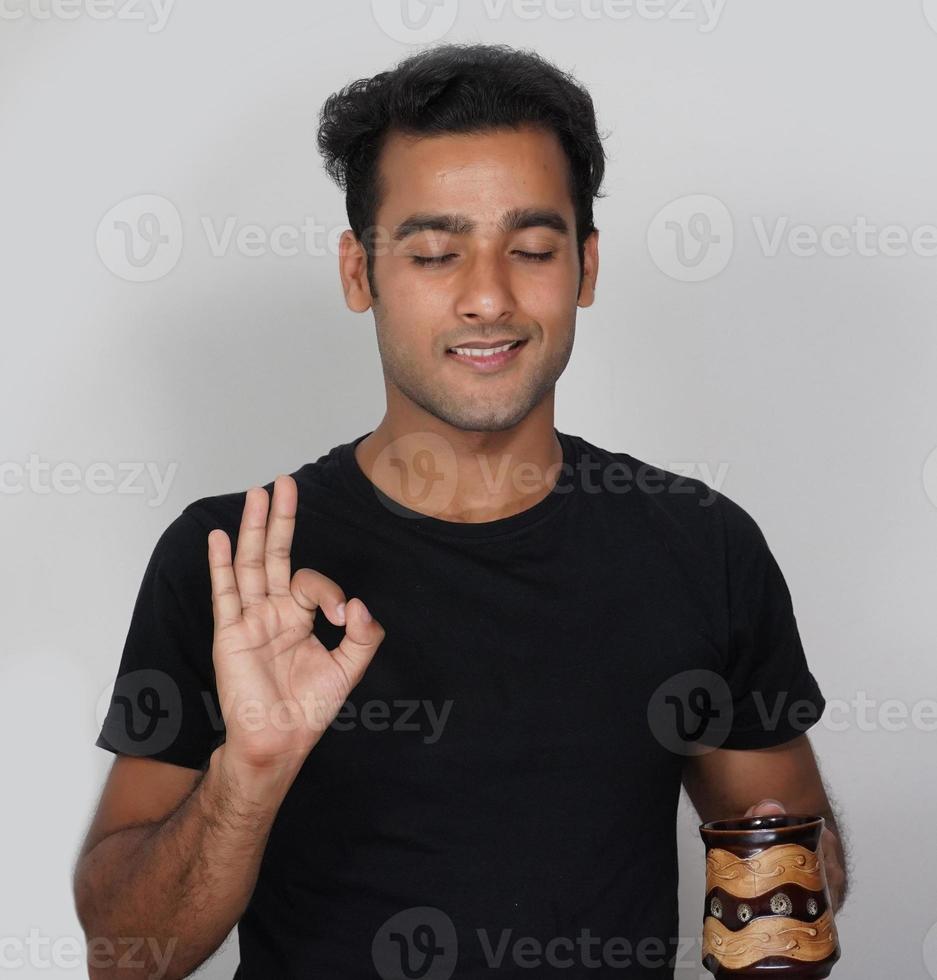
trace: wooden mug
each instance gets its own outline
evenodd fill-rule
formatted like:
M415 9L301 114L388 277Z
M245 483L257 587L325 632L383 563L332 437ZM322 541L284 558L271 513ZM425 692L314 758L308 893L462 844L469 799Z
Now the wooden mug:
M711 821L700 825L699 831L706 849L706 892L702 939L702 964L716 977L789 977L801 980L827 978L841 954L823 861L818 849L825 822L821 816L782 813Z

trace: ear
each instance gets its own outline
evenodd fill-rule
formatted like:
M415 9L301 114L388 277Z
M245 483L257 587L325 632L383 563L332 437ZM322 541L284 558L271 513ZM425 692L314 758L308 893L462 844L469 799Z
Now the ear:
M595 290L599 264L598 245L599 231L596 229L588 235L584 243L583 266L583 276L577 301L578 306L584 308L592 305L595 295Z
M347 229L341 234L339 242L339 271L346 303L349 309L355 312L364 312L372 306L372 298L367 276L367 257L364 247L351 230Z

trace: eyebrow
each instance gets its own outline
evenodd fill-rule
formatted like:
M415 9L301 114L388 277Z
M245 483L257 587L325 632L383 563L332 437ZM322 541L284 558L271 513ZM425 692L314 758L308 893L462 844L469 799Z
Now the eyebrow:
M392 236L392 240L399 241L423 231L432 230L457 235L469 234L477 228L477 224L466 215L455 213L425 213L421 212L410 215L397 225ZM516 208L505 212L498 224L498 230L504 233L534 227L545 227L565 235L570 233L568 224L559 212L550 208Z

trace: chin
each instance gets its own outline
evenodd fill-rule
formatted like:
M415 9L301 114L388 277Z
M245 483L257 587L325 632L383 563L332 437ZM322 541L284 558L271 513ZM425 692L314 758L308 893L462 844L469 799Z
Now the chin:
M472 432L500 432L510 430L519 424L529 413L532 407L522 406L515 404L495 413L490 410L473 412L469 408L463 411L441 410L431 412L434 416L461 431Z

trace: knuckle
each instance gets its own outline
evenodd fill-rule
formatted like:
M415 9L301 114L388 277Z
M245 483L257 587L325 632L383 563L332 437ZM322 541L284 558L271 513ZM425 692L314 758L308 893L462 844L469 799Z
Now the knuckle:
M245 556L236 557L234 564L236 568L251 569L262 567L263 563L261 558Z

